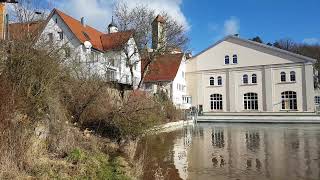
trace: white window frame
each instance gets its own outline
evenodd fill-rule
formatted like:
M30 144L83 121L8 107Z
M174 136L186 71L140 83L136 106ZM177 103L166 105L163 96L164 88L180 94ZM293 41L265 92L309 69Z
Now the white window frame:
M210 97L210 109L213 111L219 111L223 110L223 98L222 94L211 94Z
M294 91L285 91L281 93L281 110L292 110L290 111L294 110L294 111L298 110L297 105L297 93Z
M243 99L244 105L243 103L244 110L255 111L259 110L259 106L258 95L257 93L249 92L250 93L245 93L243 97Z

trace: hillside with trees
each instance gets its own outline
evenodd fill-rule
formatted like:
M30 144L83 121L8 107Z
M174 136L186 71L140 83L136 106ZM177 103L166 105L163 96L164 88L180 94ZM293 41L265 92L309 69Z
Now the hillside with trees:
M115 86L96 74L88 73L78 61L67 61L65 54L66 46L58 46L38 37L40 30L32 32L23 30L19 33L19 38L14 38L10 40L2 40L0 50L0 124L1 129L0 144L0 179L24 179L28 178L43 179L135 179L142 175L139 160L134 160L135 149L139 139L148 130L154 126L179 119L180 111L176 109L170 100L160 93L159 95L150 95L138 90L128 90L122 94ZM27 23L33 20L35 10L32 1L20 1L21 3L15 6L15 20L19 23ZM141 19L155 17L154 10L144 7L138 7L132 11L144 12L140 17ZM140 33L149 37L149 31L151 24L145 24L148 30L141 29ZM181 37L177 37L185 41L184 32L181 28ZM37 20L43 27L46 21ZM141 50L149 46L140 44ZM180 42L179 47L183 46L185 42ZM178 35L173 33L172 38Z

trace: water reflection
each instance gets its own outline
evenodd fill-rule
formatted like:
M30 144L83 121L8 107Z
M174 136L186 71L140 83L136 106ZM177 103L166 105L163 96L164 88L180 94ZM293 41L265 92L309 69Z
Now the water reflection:
M160 134L146 137L141 143L140 152L144 152L147 158L144 161L144 175L143 179L205 179L216 179L220 180L229 179L275 179L320 179L320 126L310 125L265 125L261 124L257 125L237 124L202 124L197 127L190 126L174 132Z

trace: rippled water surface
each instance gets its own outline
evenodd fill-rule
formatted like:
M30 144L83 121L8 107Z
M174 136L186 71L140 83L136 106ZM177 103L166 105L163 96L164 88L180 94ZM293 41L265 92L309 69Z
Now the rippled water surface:
M178 179L209 180L213 179L217 180L236 179L242 180L247 179L258 180L281 180L320 179L320 125L291 125L269 124L199 124L194 126L190 126L171 132L166 132L155 135L151 135L144 138L139 145L138 153L140 161L144 166L144 179L148 180L153 179L166 179L171 180Z

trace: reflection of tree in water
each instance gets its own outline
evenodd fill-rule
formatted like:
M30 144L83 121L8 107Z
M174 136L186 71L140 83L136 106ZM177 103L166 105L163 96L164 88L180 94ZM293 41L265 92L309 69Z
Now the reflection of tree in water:
M163 176L166 179L180 179L178 171L175 167L173 157L173 148L175 139L179 136L181 132L177 131L179 132L162 133L158 135L153 135L147 136L140 141L139 146L137 152L137 156L143 154L145 155L143 162L143 179L147 180L156 178L155 176L159 177ZM136 157L137 159L140 157Z
M223 129L212 129L212 146L219 148L224 148L225 144L224 136L224 132Z
M258 149L259 149L260 143L260 136L259 132L255 131L249 131L247 132L246 132L245 136L246 140L246 144L247 148L248 149L252 151L254 151Z

